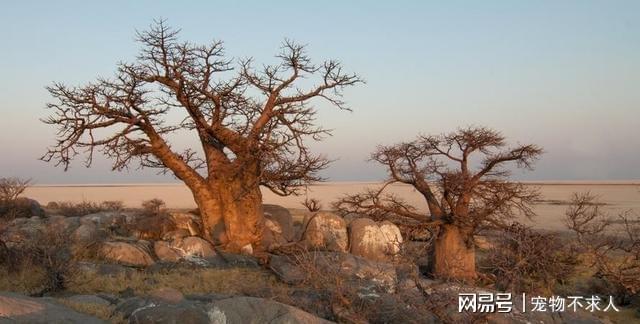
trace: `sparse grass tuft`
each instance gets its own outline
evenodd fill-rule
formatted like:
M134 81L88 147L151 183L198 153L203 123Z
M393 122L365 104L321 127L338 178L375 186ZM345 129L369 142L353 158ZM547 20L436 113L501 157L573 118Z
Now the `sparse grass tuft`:
M111 293L115 294L128 288L133 289L136 294L145 294L155 289L164 287L176 289L185 294L221 293L228 294L249 294L265 288L277 288L285 285L278 281L274 275L267 271L260 269L234 268L224 269L217 269L213 268L201 269L178 268L166 271L153 273L143 272L137 272L130 275L108 276L103 276L87 273L78 274L73 283L69 284L68 291L80 294Z

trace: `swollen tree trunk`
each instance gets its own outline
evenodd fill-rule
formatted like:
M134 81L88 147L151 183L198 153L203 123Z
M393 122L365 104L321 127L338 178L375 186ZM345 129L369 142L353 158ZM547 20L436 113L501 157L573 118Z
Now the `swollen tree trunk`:
M440 232L435 242L434 253L433 258L434 262L433 269L434 273L437 277L456 280L469 281L476 279L477 275L475 268L475 250L473 245L467 244L463 231L457 226L450 224L446 224L441 227Z
M260 247L261 234L263 220L262 197L258 184L248 186L244 182L215 179L210 181L206 185L191 189L201 214L205 239L209 240L217 244L221 244L225 250L233 252L252 252Z

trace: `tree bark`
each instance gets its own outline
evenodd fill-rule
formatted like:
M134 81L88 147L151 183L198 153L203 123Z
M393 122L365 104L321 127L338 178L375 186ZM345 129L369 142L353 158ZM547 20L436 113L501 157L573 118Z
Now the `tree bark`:
M263 222L262 199L259 185L246 185L242 182L236 181L212 180L204 187L191 188L196 202L200 211L205 239L209 240L218 245L222 245L223 249L232 252L250 252L261 249L259 244L261 239Z
M446 224L441 227L440 232L435 242L434 253L434 273L437 277L465 281L473 281L478 277L475 269L475 251L474 246L466 243L464 231L460 228L452 224Z

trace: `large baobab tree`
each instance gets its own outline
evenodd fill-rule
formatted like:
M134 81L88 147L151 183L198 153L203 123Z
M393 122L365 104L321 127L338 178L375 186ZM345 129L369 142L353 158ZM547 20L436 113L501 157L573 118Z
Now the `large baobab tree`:
M44 122L58 127L57 141L42 158L46 161L53 161L67 168L74 157L82 153L86 154L86 164L91 165L95 152L100 152L113 160L113 170L120 170L135 165L142 167L159 168L172 173L186 184L192 192L203 219L205 237L220 243L228 250L237 251L249 246L255 248L260 239L262 218L260 186L265 186L280 195L293 194L301 186L320 179L317 172L327 165L326 157L311 154L306 144L307 140L320 140L328 131L314 124L315 111L309 102L318 97L341 109L348 109L341 99L343 88L362 82L358 76L344 72L340 64L332 60L316 65L311 62L303 46L285 40L277 57L279 63L255 68L251 59L235 61L226 57L221 42L200 45L178 41L178 31L168 27L163 21L157 21L146 31L138 33L137 38L142 47L136 62L119 64L114 78L101 79L81 87L71 87L57 83L47 88L55 101L47 105L54 113ZM169 141L175 133L187 131L197 137L197 147L178 151Z
M537 198L536 190L517 183L508 181L509 171L504 167L512 162L518 167L529 168L543 151L535 145L519 145L508 149L504 136L496 131L480 127L468 127L452 133L435 136L420 136L416 140L389 146L378 146L371 159L386 166L390 177L381 188L344 197L334 205L344 212L365 213L383 217L392 216L396 219L405 220L438 228L433 251L433 270L435 275L448 278L468 280L476 277L473 235L483 228L506 228L509 220L521 213L529 217L534 216L529 204ZM395 183L410 185L423 196L428 207L428 213L422 213L398 197L387 193L389 186Z

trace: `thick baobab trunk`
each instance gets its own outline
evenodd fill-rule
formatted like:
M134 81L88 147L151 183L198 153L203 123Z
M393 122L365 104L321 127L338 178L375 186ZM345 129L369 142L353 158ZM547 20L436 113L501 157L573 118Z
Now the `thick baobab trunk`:
M438 277L457 280L468 281L476 279L477 275L475 268L475 250L473 245L467 244L463 231L457 226L451 224L447 224L442 226L439 234L435 242L434 253L433 259L434 263L433 268L434 274Z
M194 190L192 187L193 194L201 214L205 238L223 246L223 249L234 252L250 252L256 249L260 249L259 243L261 239L263 218L261 193L258 185L246 186L239 182L229 181L211 181L207 186Z

